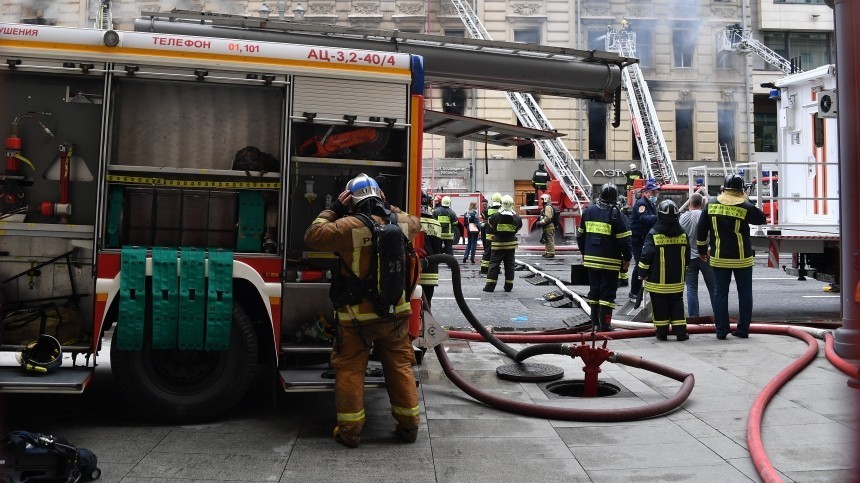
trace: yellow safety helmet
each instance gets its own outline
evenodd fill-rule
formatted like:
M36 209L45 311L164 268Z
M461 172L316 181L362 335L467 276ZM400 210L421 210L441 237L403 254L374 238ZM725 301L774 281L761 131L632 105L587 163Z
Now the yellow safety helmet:
M441 205L446 207L450 207L451 203L451 198L448 196L444 196L441 201Z
M501 203L502 197L502 195L498 192L496 192L492 194L491 199L492 201L497 203Z
M512 211L513 210L514 202L513 198L509 195L504 195L501 199L501 206L503 210L508 210Z

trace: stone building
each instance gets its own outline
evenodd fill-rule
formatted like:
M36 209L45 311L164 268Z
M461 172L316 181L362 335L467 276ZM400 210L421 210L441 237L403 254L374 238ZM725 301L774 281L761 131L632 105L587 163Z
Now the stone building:
M680 182L687 182L686 170L693 166L721 167L720 144L725 146L733 162L774 160L776 119L775 103L768 98L769 89L759 86L783 75L754 55L718 51L717 34L728 25L738 23L752 28L752 35L785 57L799 57L807 69L835 61L832 11L819 0L473 0L472 5L493 39L604 51L607 26L619 27L624 20L637 35L637 52ZM254 16L270 16L326 24L407 31L461 37L467 32L449 0L112 0L114 28L129 30L141 11L168 11L174 8ZM532 174L540 159L533 146L506 148L446 139L427 135L424 142L425 186L434 190L516 193L517 204L525 204ZM612 128L613 106L584 100L543 97L538 101L554 128L566 135L562 139L593 185L611 180L620 184L630 163L638 163L638 152L625 99L621 102L620 128ZM0 0L0 19L4 22L43 22L69 26L92 26L98 0ZM427 91L427 107L512 123L518 122L502 92L442 89L431 85Z

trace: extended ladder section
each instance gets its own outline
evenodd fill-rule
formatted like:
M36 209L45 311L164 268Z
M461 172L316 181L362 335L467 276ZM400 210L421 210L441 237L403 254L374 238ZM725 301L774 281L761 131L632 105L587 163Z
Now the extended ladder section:
M786 74L802 72L797 66L762 43L752 37L749 29L745 29L737 23L729 26L717 34L717 43L719 51L729 51L746 53L751 52L756 54L769 64L774 66Z
M97 12L96 19L94 23L94 28L100 30L108 30L113 28L112 23L111 0L101 0L97 8Z
M720 152L720 159L723 167L724 175L727 176L734 171L731 162L731 156L727 144L719 144Z
M659 184L677 184L677 177L671 159L650 94L647 84L643 77L638 64L632 64L622 68L622 82L627 93L627 100L632 115L633 125L640 154L642 158L646 176L653 179ZM635 57L636 45L636 37L634 32L626 28L618 31L609 27L606 38L606 47L608 51L616 52L623 56Z
M582 211L589 202L591 193L591 184L584 172L562 142L556 139L547 139L543 140L534 140L552 176L559 181L563 189L575 207ZM524 94L513 92L505 92L506 96L523 127L552 131L553 127L531 94ZM470 7L460 0L452 0L457 12L473 39L493 40Z

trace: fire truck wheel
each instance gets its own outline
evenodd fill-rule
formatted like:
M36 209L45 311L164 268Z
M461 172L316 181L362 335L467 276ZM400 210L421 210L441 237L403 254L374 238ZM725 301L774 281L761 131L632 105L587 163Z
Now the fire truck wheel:
M175 349L161 350L151 349L151 338L147 336L142 350L136 351L117 350L116 331L111 346L111 367L117 386L130 405L147 418L155 421L188 423L212 420L228 410L242 398L251 384L257 368L258 343L253 324L244 310L234 303L232 315L233 319L229 348L224 351L184 350ZM151 334L151 324L148 320L145 333Z

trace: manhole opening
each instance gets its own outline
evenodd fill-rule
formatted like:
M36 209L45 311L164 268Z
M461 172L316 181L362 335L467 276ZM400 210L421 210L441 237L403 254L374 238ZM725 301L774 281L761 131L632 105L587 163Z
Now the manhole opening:
M582 380L572 380L568 381L562 381L549 384L546 387L548 391L559 396L566 397L587 397L584 395L585 389L585 382ZM612 396L622 391L618 386L606 382L598 381L597 393L596 397L605 397Z

